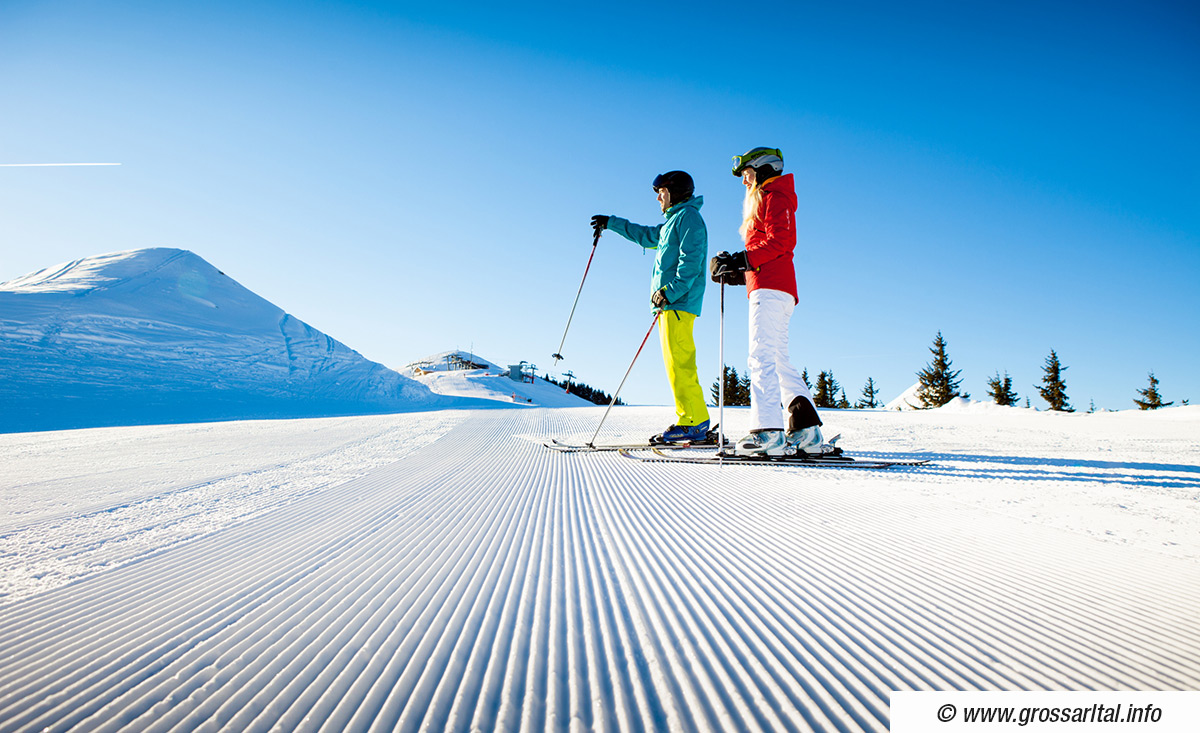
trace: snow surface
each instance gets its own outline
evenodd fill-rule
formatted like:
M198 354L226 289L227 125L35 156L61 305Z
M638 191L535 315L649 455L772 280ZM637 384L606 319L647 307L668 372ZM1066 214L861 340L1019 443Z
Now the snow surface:
M192 252L159 248L115 253L66 263L0 284L0 430L6 432L100 426L274 417L301 417L453 407L456 401L434 394L424 386L364 357L248 290Z
M965 402L925 412L825 411L826 430L861 457L933 458L930 467L883 471L644 464L613 454L560 454L539 445L547 437L587 440L604 408L437 411L384 416L107 429L0 435L0 575L0 730L660 730L887 731L891 689L1200 689L1200 407L1093 415L1048 413ZM616 408L599 438L617 441L646 437L670 421L670 408ZM725 420L734 434L749 427L746 409L726 409Z

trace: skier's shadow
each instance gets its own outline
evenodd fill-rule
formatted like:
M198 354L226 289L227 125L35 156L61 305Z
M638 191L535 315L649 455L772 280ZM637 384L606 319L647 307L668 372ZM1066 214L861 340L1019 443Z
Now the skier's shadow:
M1200 466L1187 464L1128 462L941 453L902 453L864 452L855 454L864 458L905 461L910 460L931 460L929 465L909 469L925 474L993 479L1095 482L1137 486L1200 490Z

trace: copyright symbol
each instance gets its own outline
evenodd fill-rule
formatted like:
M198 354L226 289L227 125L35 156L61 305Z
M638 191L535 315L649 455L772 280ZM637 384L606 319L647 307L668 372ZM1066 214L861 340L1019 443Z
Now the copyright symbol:
M937 715L940 722L951 722L955 717L957 712L955 706L951 704L946 704L939 708Z

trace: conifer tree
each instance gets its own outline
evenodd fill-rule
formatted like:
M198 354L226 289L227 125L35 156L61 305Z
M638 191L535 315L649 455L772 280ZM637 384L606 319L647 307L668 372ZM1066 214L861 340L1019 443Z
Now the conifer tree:
M821 371L818 375L817 381L815 386L812 390L814 403L816 407L828 407L829 405L825 404L829 399L828 393L827 376L825 372Z
M1137 390L1143 399L1134 399L1135 404L1142 410L1152 410L1172 405L1175 402L1170 402L1164 403L1158 389L1159 381L1151 370L1149 374L1149 386L1145 389Z
M883 406L878 390L871 377L869 377L866 384L863 389L862 398L854 404L856 409L876 409Z
M924 409L940 407L956 397L969 397L969 394L959 392L961 370L951 370L952 360L948 357L945 340L939 330L930 350L935 359L924 369L917 373L919 383L917 397Z
M721 377L717 380L715 380L710 389L711 405L717 406L722 404L721 385ZM729 374L729 365L723 365L722 376L725 382L726 392L728 392Z
M1002 380L998 371L993 378L989 378L987 382L989 389L988 393L993 399L996 404L1007 406L1013 406L1017 403L1018 397L1012 387L1012 380L1007 371Z
M724 404L729 404L728 400L731 398L731 394L730 373L732 368L728 365L723 365L722 379L715 380L710 389L710 394L712 401L712 405L716 406L722 404L721 383L723 378L724 384Z
M811 392L813 391L813 386L808 375L807 368L805 368L802 373L802 380Z
M816 387L814 393L814 402L816 407L825 408L838 408L838 402L837 396L840 386L834 377L831 370L819 372Z
M746 406L750 405L749 376L740 377L735 368L725 364L724 369L725 389L724 404L728 406ZM719 404L719 383L715 380L710 390L714 406Z
M850 409L851 407L850 403L849 403L844 389L842 389L837 404L837 409Z
M1043 399L1049 404L1052 411L1074 412L1074 408L1070 406L1066 391L1067 386L1062 376L1062 372L1069 368L1062 365L1055 351L1052 349L1045 362L1044 373L1042 380L1043 386L1037 388Z

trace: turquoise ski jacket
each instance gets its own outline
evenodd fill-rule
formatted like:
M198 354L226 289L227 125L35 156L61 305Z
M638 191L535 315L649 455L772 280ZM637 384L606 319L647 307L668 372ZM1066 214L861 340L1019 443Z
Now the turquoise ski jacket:
M699 316L706 284L705 274L708 248L706 225L699 211L703 203L703 197L695 196L669 208L664 214L665 222L655 226L638 225L616 216L610 217L606 228L645 248L658 250L651 282L651 293L665 288L668 302L667 310L679 310Z

